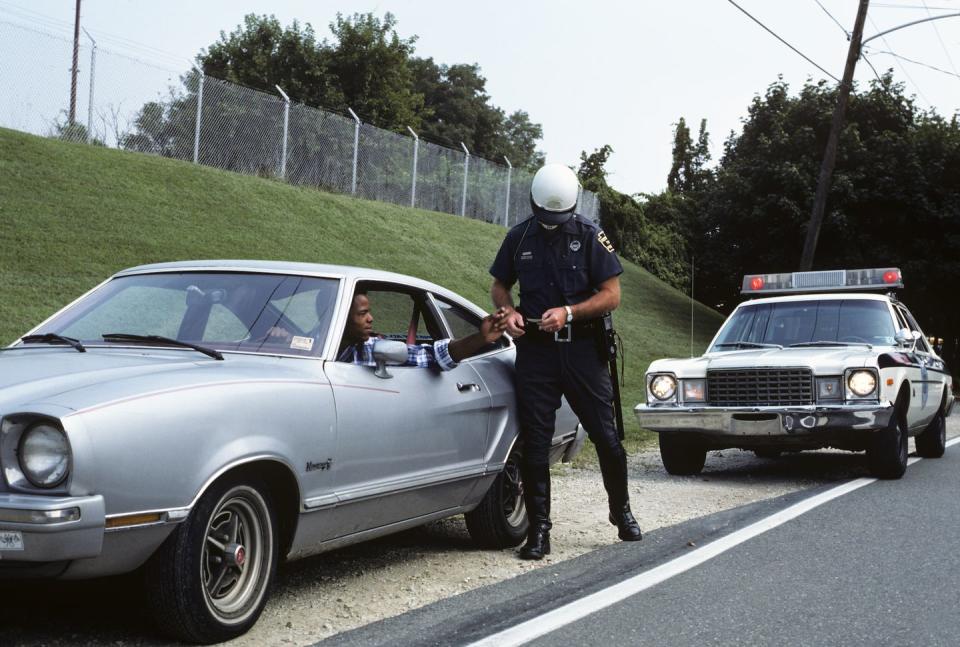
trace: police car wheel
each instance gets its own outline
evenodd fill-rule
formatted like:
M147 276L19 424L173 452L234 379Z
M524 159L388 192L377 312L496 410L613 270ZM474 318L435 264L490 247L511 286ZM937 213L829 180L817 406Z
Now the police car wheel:
M867 449L867 458L870 471L873 476L882 479L900 479L906 470L908 450L908 429L906 425L905 414L907 403L906 398L902 396L897 399L888 427L875 433Z
M917 453L918 455L925 458L937 458L942 457L945 451L946 443L946 428L944 412L942 406L937 414L924 431L915 438Z
M468 532L476 544L484 548L502 549L519 545L526 536L529 524L523 497L523 485L520 472L520 453L515 451L509 457L502 472L496 478L479 505L473 510L464 515Z
M662 461L667 472L672 475L694 475L700 473L705 463L706 449L703 445L695 440L687 438L681 433L671 433L661 432L659 436L659 444Z

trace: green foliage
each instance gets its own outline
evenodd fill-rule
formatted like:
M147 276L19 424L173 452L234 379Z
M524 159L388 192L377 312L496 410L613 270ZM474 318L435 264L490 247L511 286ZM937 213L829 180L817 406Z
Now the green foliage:
M0 243L9 252L0 256L0 301L5 305L0 324L0 340L11 341L121 268L150 262L212 258L252 258L359 265L404 273L437 282L484 306L489 306L490 264L504 236L504 228L460 217L330 194L158 157L55 141L0 129ZM615 316L627 356L623 414L633 448L642 435L630 409L643 398L644 372L651 360L667 355L686 356L691 350L689 299L626 259L622 279L623 301ZM716 312L696 303L693 351L701 352L722 320Z
M955 367L960 336L960 309L945 306L950 294L944 287L960 283L960 128L956 115L948 121L932 112L921 111L888 74L864 91L851 93L813 269L901 266L907 287L902 295L928 334L945 337L947 361ZM825 82L806 84L795 96L781 79L753 99L741 133L730 136L713 178L682 194L691 208L681 210L687 244L697 259L697 298L727 310L738 301L739 278L745 273L793 271L798 267L836 99L836 87Z
M474 155L500 161L504 155L517 167L537 168L544 160L536 147L543 130L521 109L508 116L490 102L478 64L441 65L414 56L415 37L404 39L396 32L397 19L389 12L381 19L368 12L348 16L338 15L330 25L333 42L318 40L312 26L295 21L286 28L273 16L249 14L230 34L221 32L218 40L196 58L205 75L276 96L278 85L296 102L346 114L349 107L366 123L406 135L408 125L425 138L458 150L462 141ZM210 138L202 147L208 156L230 170L251 170L238 156L240 149L263 149L263 133L280 129L277 106L237 98L241 91L223 86L216 94L204 96L204 123L214 123L227 136ZM199 74L193 69L182 76L183 90L172 90L167 102L150 101L141 108L131 131L121 140L123 148L191 160ZM299 160L317 160L323 150L330 156L338 145L314 114L307 123L294 111L291 115L290 133L304 134L304 140L293 144ZM323 178L336 176L339 170L329 169L294 180L329 187ZM278 160L252 170L270 174Z
M685 241L680 232L672 201L657 199L645 204L633 197L616 191L607 184L605 166L613 149L609 144L589 154L582 152L578 175L584 188L596 193L599 197L601 224L621 256L634 262L675 288L685 288L690 280L685 257Z

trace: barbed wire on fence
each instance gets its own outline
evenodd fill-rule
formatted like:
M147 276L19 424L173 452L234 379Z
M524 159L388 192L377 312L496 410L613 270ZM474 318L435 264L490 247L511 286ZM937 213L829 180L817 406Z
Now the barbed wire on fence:
M75 123L68 123L72 41L37 29L0 19L0 126L31 133L158 155L252 175L280 178L290 183L385 202L460 215L508 227L530 216L529 192L532 175L529 171L485 159L417 138L416 134L402 135L333 112L289 101L284 93L278 96L207 76L195 69L181 73L83 42L81 47ZM594 193L583 191L578 202L578 214L593 221L599 220L599 201Z

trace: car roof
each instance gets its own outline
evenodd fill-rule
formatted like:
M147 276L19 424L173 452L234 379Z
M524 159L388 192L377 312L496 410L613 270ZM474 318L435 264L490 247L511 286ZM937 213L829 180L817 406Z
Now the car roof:
M359 280L368 281L380 281L398 283L425 290L462 302L471 303L463 297L439 285L416 277L382 270L353 266L283 261L253 260L221 260L207 259L146 264L121 270L115 274L113 278L138 274L191 271L214 271L289 274L315 276L345 279L349 283Z
M867 293L839 292L831 292L827 293L808 293L759 298L747 300L738 305L739 307L764 303L773 303L803 301L818 300L866 300L890 302L891 298L887 294Z

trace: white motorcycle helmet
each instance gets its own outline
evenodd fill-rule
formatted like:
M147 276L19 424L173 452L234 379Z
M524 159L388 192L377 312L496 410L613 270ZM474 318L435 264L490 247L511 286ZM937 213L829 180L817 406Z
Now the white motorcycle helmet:
M574 213L580 188L580 184L574 172L565 165L557 163L545 165L538 170L533 179L530 194L531 206L534 214L541 224L552 227L563 224L569 220Z

